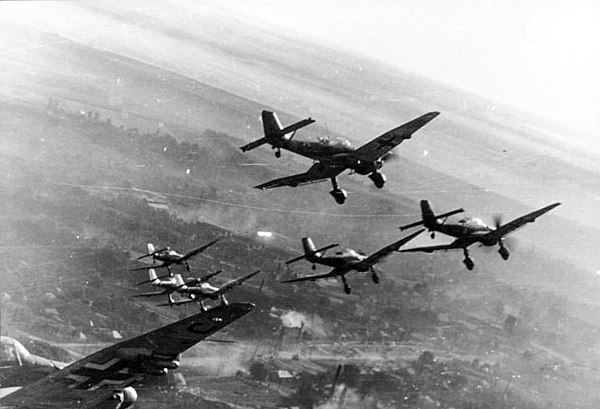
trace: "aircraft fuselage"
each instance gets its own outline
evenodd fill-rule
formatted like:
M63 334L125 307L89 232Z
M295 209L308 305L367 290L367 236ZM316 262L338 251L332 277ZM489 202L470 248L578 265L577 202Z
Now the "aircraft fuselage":
M487 246L492 246L498 243L497 239L492 241L483 239L487 234L495 230L494 228L485 224L480 219L464 219L457 223L442 223L435 221L432 223L426 223L425 227L432 231L436 231L456 238L461 241L465 241L466 246L475 242L479 242Z
M341 267L359 264L367 257L351 249L347 249L342 251L337 252L336 255L330 256L325 257L318 254L311 257L307 257L308 261L315 264L319 264L331 267ZM367 271L368 269L363 270Z

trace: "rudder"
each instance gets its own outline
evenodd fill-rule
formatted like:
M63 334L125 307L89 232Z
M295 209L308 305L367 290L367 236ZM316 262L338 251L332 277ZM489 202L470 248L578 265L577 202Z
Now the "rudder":
M267 140L274 138L279 138L283 136L282 131L282 127L280 122L277 116L274 112L264 110L262 113L262 118L264 134Z

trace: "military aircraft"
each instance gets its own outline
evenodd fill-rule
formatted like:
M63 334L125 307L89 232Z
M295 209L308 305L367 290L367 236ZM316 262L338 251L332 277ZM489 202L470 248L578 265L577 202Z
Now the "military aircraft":
M150 283L154 286L164 288L162 291L150 292L136 295L133 297L147 297L161 295L167 295L170 305L175 301L172 298L172 293L178 291L182 285L196 285L207 281L211 278L216 276L223 272L221 270L208 274L200 278L190 279L188 282L182 283L182 280L178 280L176 276L166 276L158 277L154 269L150 267L149 272L149 280L143 281L136 284L140 285Z
M456 223L440 222L439 219L462 212L463 208L436 216L427 200L421 200L422 220L399 228L403 230L422 225L430 231L433 238L436 231L457 238L450 244L405 249L400 252L431 252L463 249L464 258L463 262L469 271L474 268L474 262L468 252L468 247L478 242L483 246L499 246L498 254L506 261L510 254L504 244L504 237L527 224L533 222L539 217L560 205L560 203L555 203L520 217L503 225L500 217L495 218L494 226L486 225L480 218L463 218Z
M133 385L137 386L179 367L181 353L248 313L255 307L251 303L234 303L227 305L221 305L131 339L103 349L45 377L23 387L0 399L0 407L22 409L29 408L58 408L65 409L105 407L118 409L130 407L137 399L137 393Z
M170 267L173 264L184 264L188 272L191 271L188 261L191 258L201 253L219 241L219 239L217 239L184 255L172 250L168 247L156 250L152 243L147 243L148 254L140 257L136 260L140 260L147 257L152 257L153 261L153 265L133 269L129 271L137 271L152 268L162 268L166 267L170 275L172 275ZM163 263L158 266L154 265L154 264L157 259Z
M159 306L173 306L187 304L193 302L200 302L201 307L204 311L206 308L203 302L206 298L214 300L220 299L221 303L226 305L228 302L225 297L224 294L254 276L258 274L260 270L256 271L227 284L220 288L215 287L205 282L201 282L197 280L192 280L185 283L180 274L175 274L176 283L176 287L159 292L135 295L138 297L148 297L169 294L176 292L187 296L188 298L180 300L173 300L169 296L169 302L165 304L159 304Z
M333 189L330 193L339 205L346 201L347 193L337 184L337 176L349 168L354 173L369 176L377 188L382 188L386 180L385 175L377 171L383 166L384 160L389 157L390 151L404 140L412 138L412 134L424 126L440 114L438 112L430 112L385 133L358 148L354 148L348 143L339 144L298 142L286 139L285 135L278 137L276 147L287 149L316 161L307 172L276 179L254 187L262 190L285 186L296 187L302 185L320 182L330 179ZM265 120L265 112L263 112L263 120L266 136L270 133L270 129L280 129L279 121ZM275 141L275 136L266 137L267 141ZM283 132L286 128L278 133Z
M65 367L67 363L51 360L31 353L18 341L12 338L5 336L0 336L0 398L19 389L22 385L33 382Z
M311 239L307 237L302 239L304 251L304 255L297 257L286 262L286 264L291 264L302 259L306 259L313 264L313 269L315 269L315 264L322 264L333 268L329 273L306 276L284 281L281 283L291 283L303 281L315 281L321 279L336 277L340 277L343 284L345 293L350 295L351 289L345 277L346 274L352 271L363 272L371 272L371 276L374 283L379 283L379 277L374 269L374 265L382 260L391 253L398 250L402 246L424 231L424 229L407 236L385 247L369 256L360 253L352 249L347 249L336 252L334 256L324 256L324 252L329 249L338 246L338 244L332 244L317 250Z
M320 144L312 142L303 142L293 141L296 131L315 122L311 117L307 118L283 128L276 114L269 111L263 110L261 115L263 124L264 137L250 143L241 147L242 152L246 152L267 143L271 145L272 149L275 149L275 157L281 157L281 148L304 155L304 151L318 150Z

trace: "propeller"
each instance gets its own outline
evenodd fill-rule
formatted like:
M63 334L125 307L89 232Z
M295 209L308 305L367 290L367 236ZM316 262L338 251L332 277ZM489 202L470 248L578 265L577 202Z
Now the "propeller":
M160 249L154 251L154 252L147 254L137 258L137 260L139 260L148 257L152 256L163 251L169 250L168 249L168 247Z
M383 162L392 161L398 159L398 156L396 152L392 150L386 153L380 158Z

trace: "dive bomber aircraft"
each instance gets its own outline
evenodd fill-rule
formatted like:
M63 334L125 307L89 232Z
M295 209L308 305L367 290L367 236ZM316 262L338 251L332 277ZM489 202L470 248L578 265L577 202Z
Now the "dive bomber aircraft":
M138 260L148 257L152 257L153 261L153 265L145 267L136 268L129 271L137 271L152 268L162 268L166 267L171 277L172 273L170 267L173 264L184 264L188 272L191 271L188 261L191 258L201 253L219 241L219 239L217 239L184 255L172 250L168 247L156 250L152 243L147 243L148 253L145 255L138 258ZM154 265L154 264L157 259L163 263L158 266Z
M337 176L348 169L355 173L369 176L377 188L382 188L386 180L385 175L378 171L383 165L384 160L389 156L390 151L403 141L411 138L412 134L438 116L440 112L430 112L385 133L358 148L354 148L347 142L339 144L333 144L326 140L319 142L312 142L294 141L292 138L296 130L313 122L311 118L305 119L299 122L283 128L274 113L263 110L262 115L265 137L242 147L242 151L253 149L265 143L271 144L276 151L276 156L280 156L280 149L285 149L314 160L315 162L307 172L276 179L254 187L262 190L285 186L295 187L324 181L328 179L332 182L333 189L330 193L338 204L344 204L348 194L337 184Z
M321 279L336 277L340 277L343 284L345 293L350 295L351 289L345 277L346 274L352 271L365 272L371 272L372 281L376 284L380 282L379 278L374 269L374 265L381 261L391 253L395 251L424 231L424 228L403 238L385 247L369 256L362 254L352 249L347 249L336 252L333 256L324 256L325 251L338 245L339 244L333 244L317 250L311 238L303 238L302 240L304 251L304 255L297 257L286 262L287 265L302 259L306 259L313 264L313 269L315 269L315 264L319 264L334 267L329 273L306 276L284 281L281 283L290 283L304 281L315 281Z
M183 283L183 280L175 276L170 276L159 278L154 269L150 268L149 271L149 280L143 281L136 284L140 285L150 283L155 287L164 288L164 290L160 291L145 293L136 295L133 297L147 297L161 295L167 295L170 305L175 301L172 298L172 293L177 291L182 288L183 285L196 285L207 281L211 278L216 276L223 272L221 270L211 273L199 278L190 279L188 282Z
M201 279L193 279L185 283L179 273L174 276L175 284L173 287L166 288L162 291L146 293L135 295L135 297L148 297L164 295L168 295L168 303L158 305L160 306L174 306L186 304L193 302L199 302L202 310L206 310L203 301L207 299L215 300L220 299L222 304L228 304L224 294L261 272L258 270L231 282L220 288L215 287L203 281L221 272L213 273L203 280ZM180 300L173 300L171 296L174 292L187 296L188 298Z
M463 208L436 216L427 200L421 200L422 220L399 228L403 230L422 225L431 232L433 238L436 231L457 238L450 244L405 249L400 252L431 252L463 249L464 258L463 262L469 271L474 268L474 262L468 252L468 247L475 243L479 243L484 246L499 246L498 254L506 261L510 254L504 244L504 237L527 224L533 222L539 217L560 205L560 203L555 203L520 217L503 225L500 217L496 217L494 226L487 225L480 218L464 218L455 223L442 222L438 220L463 211Z
M54 371L49 375L19 389L0 399L0 407L17 409L48 408L72 409L79 408L107 408L120 409L130 407L137 399L137 392L134 387L156 376L164 376L168 371L179 368L181 353L248 313L255 307L251 303L234 303L216 307L101 350L61 369Z

